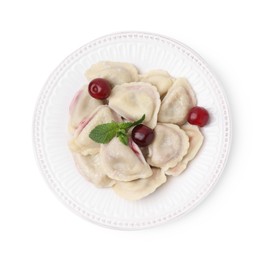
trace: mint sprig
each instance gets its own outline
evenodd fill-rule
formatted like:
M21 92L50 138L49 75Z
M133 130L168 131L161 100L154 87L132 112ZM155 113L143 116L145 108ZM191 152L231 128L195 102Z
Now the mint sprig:
M137 125L141 124L144 120L145 119L145 115L143 115L140 119L134 122L114 122L102 124L97 126L90 132L89 137L95 142L104 144L108 143L115 137L117 137L123 144L128 145L128 137L127 133L130 128Z

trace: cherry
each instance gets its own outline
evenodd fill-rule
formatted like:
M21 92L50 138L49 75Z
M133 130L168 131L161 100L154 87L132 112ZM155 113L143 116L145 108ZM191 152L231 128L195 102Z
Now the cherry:
M96 78L91 81L88 86L88 91L91 96L96 99L101 99L99 100L105 99L109 97L111 92L111 84L106 80L102 78Z
M143 147L147 146L153 141L154 137L154 131L150 128L142 124L140 124L133 128L132 133L132 138L133 140L138 146Z
M205 126L208 122L209 118L209 114L207 110L205 108L196 106L191 109L190 110L188 114L188 121L190 124L197 125L201 127Z

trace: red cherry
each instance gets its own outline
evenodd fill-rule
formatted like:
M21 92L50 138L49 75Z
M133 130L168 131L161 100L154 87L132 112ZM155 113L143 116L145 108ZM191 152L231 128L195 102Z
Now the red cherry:
M188 121L190 124L197 125L201 127L205 126L208 122L209 118L209 114L207 110L205 108L196 106L197 107L193 107L189 112L188 117Z
M133 140L138 146L143 147L147 146L153 141L154 137L154 131L150 128L142 124L140 124L133 128L132 133L132 138Z
M105 99L109 97L111 92L111 84L106 80L102 78L96 78L89 83L88 87L88 91L91 96L96 99L101 99L99 100Z

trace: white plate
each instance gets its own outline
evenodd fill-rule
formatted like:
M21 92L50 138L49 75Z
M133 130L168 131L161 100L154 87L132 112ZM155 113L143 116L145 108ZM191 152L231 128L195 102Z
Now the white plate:
M108 227L122 229L140 229L157 225L179 217L199 204L208 194L219 178L227 160L231 137L230 116L227 101L222 88L202 58L191 49L179 42L162 36L146 33L128 32L109 35L96 40L80 48L65 59L52 74L43 89L36 108L33 127L34 131L33 136L36 154L41 170L49 185L62 201L78 214L91 221ZM74 94L86 81L84 74L85 70L95 63L102 60L119 61L134 63L142 73L152 69L163 69L176 77L180 76L187 77L196 92L198 105L206 107L209 111L211 116L210 124L202 129L205 139L204 145L198 155L191 163L186 171L180 177L171 177L168 182L147 198L134 202L127 201L119 197L110 189L98 189L84 179L77 171L70 152L67 146L67 142L69 137L67 132L68 108Z

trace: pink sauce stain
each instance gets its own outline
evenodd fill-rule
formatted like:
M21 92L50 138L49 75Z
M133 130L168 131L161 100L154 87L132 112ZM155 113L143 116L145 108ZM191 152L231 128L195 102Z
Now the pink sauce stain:
M129 146L138 158L143 162L144 162L143 156L139 148L132 140L132 138L130 138L129 141Z
M79 124L76 130L75 131L75 135L79 135L80 133L87 125L91 120L93 117L93 116L91 117L87 117L82 120Z
M75 107L82 92L82 89L78 91L74 96L70 104L69 109L69 113L72 114Z

